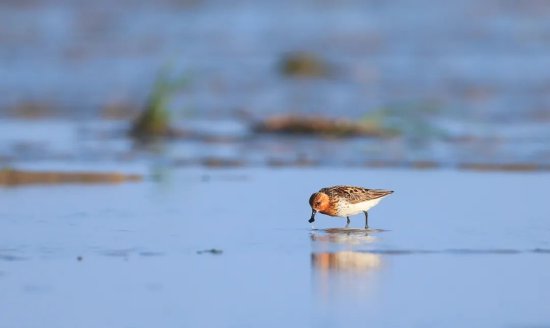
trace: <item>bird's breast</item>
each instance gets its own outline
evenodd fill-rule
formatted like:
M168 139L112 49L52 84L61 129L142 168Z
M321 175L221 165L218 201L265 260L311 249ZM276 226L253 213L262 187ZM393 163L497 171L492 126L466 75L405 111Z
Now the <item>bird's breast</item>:
M336 212L334 216L350 216L358 214L368 210L373 207L377 205L382 198L377 198L379 199L370 200L353 204L348 202L340 202L337 208Z

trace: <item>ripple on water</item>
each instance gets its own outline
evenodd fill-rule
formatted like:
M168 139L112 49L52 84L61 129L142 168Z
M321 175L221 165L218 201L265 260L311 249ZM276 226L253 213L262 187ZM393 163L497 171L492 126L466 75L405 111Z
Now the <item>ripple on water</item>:
M126 258L131 257L129 256L136 255L142 257L153 257L164 256L165 254L164 252L154 251L140 250L136 248L130 248L126 249L113 249L100 251L99 254L105 256L109 257Z
M12 262L17 261L23 261L28 259L24 257L16 254L13 254L18 252L18 251L14 249L0 249L0 261Z
M419 249L372 249L374 250L362 251L362 252L375 254L388 255L414 255L437 254L462 255L506 255L527 254L531 253L536 254L550 254L550 249L477 249L455 249L433 250L425 249L427 250Z

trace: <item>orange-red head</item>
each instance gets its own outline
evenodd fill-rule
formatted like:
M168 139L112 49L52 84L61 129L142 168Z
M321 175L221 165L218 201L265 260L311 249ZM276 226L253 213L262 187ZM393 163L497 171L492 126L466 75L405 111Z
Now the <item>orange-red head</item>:
M311 223L315 221L314 217L317 212L324 212L328 209L330 205L329 198L327 194L321 192L317 192L317 193L312 194L309 200L309 203L312 209L312 213L311 217L309 221Z

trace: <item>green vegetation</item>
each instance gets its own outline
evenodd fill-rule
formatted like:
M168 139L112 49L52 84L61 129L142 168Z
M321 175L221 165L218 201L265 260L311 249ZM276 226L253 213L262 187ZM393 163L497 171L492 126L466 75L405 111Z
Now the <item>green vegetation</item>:
M173 129L171 125L171 119L168 107L171 98L174 93L180 90L188 83L188 79L185 77L172 78L169 76L170 66L165 66L159 73L157 79L154 84L145 109L141 114L134 122L130 131L131 136L140 139L146 139L162 137L168 137L173 135Z
M420 141L435 138L442 138L446 136L446 132L435 126L434 121L435 117L439 114L441 108L434 104L427 104L412 104L398 105L383 107L368 113L363 117L362 122L375 126L393 135L397 135L408 138L412 140Z

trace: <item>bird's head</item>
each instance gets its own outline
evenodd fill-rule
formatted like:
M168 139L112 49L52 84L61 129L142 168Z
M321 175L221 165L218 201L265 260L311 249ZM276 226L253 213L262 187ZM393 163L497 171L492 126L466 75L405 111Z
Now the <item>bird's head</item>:
M309 203L312 209L312 210L321 212L325 210L329 207L329 199L328 195L322 192L319 192L312 194L309 200Z
M312 223L315 221L315 215L318 211L322 212L329 208L329 198L327 194L321 192L317 192L317 193L312 194L309 200L309 203L312 209L312 214L310 219L309 222Z

